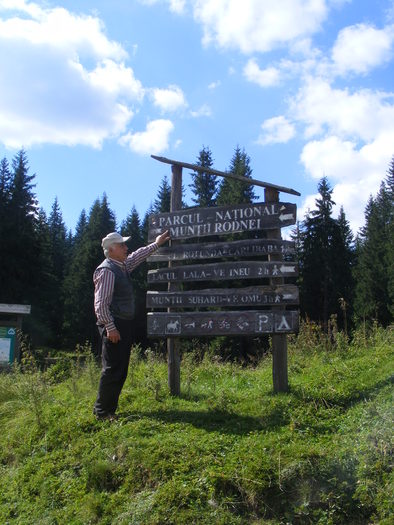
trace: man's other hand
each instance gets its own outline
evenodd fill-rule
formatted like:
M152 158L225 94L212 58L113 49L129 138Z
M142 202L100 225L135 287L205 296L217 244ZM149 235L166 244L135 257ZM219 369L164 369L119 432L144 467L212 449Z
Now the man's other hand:
M113 343L117 343L120 341L121 337L119 332L117 329L113 329L115 330L107 331L107 336L109 340Z

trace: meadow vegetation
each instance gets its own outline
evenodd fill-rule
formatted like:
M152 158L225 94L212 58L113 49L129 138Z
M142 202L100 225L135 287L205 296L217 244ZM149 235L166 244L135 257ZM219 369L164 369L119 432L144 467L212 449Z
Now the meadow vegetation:
M272 391L272 363L269 355L252 365L223 362L209 346L195 341L182 356L182 396L172 398L167 389L167 364L156 352L133 348L128 379L121 397L119 421L97 422L91 413L100 373L88 347L78 347L73 359L66 355L45 370L39 368L34 357L25 346L22 364L10 372L0 374L0 524L49 525L230 524L372 524L389 525L392 521L393 474L392 469L392 398L393 330L376 328L356 330L350 341L342 332L332 332L328 338L315 324L305 323L297 337L289 337L289 393L274 395Z

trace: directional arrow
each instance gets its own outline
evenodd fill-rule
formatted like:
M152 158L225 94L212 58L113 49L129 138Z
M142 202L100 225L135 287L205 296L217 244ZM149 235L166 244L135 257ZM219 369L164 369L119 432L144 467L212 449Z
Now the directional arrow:
M282 265L280 268L280 271L283 273L291 273L295 272L295 266L286 266Z
M282 222L286 220L293 220L293 214L281 214L280 213L279 218Z

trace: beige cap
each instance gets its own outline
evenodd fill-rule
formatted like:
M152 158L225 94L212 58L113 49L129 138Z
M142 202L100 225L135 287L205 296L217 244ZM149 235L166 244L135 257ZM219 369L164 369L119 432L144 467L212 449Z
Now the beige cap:
M102 239L102 246L104 250L109 248L112 244L118 243L122 243L126 242L131 238L129 237L122 237L119 233L115 232L112 232Z

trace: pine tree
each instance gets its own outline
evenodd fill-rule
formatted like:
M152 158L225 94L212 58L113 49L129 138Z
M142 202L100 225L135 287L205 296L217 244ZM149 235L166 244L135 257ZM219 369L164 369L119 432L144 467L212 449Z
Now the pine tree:
M75 234L73 235L71 231L67 234L66 249L66 257L64 271L64 276L62 289L63 298L64 294L65 282L69 277L68 277L71 271L72 264L75 264L74 259L75 254L78 253L78 249L80 244L81 244L87 227L88 219L85 209L83 209L78 219L75 229Z
M169 184L168 179L166 175L164 175L159 188L158 193L153 205L153 213L164 213L170 211L171 195L171 185Z
M11 188L11 172L9 166L8 160L4 157L0 163L0 213L3 213L4 207L9 203L11 195L10 196Z
M393 303L394 296L393 285L394 278L393 274L394 212L393 185L394 187L393 165L392 161L385 181L381 183L380 189L375 199L370 197L365 211L366 225L361 229L358 241L358 260L355 270L356 289L355 302L355 313L358 319L369 320L374 319L385 326L392 321L394 308Z
M2 244L2 249L0 269L0 280L3 284L7 278L5 271L5 261L3 261L6 251L7 235L12 231L9 214L9 208L11 196L11 173L7 159L3 158L0 164L0 237Z
M122 236L130 236L131 238L127 243L129 247L130 251L134 251L140 247L143 246L144 242L142 234L142 229L138 213L134 205L131 211L127 218L122 222L120 230Z
M64 268L66 256L66 238L67 234L65 225L60 208L57 197L56 197L52 206L51 213L48 221L50 238L51 248L51 255L53 263L54 272L59 283L63 280L64 274Z
M372 217L375 215L375 203L371 194L366 205L364 213L365 219L365 226L361 227L356 240L356 251L357 263L354 270L354 278L356 283L355 290L355 296L354 307L356 318L359 320L369 317L373 318L375 309L372 293L374 286L374 273L371 269L370 264L374 264L374 251L370 250L367 242L368 236L368 226Z
M149 222L149 216L153 214L154 213L153 209L153 205L151 204L145 214L142 222L141 231L143 240L143 244L146 245L148 242Z
M316 200L317 209L309 213L301 225L300 240L300 299L301 311L311 319L322 323L327 330L329 317L334 313L341 319L341 297L346 302L350 302L351 292L348 288L347 277L351 271L351 238L349 234L346 218L342 209L339 222L332 217L332 208L335 203L332 199L332 190L329 185L326 176L318 184L319 196Z
M393 156L387 173L386 184L387 199L389 208L387 229L388 233L387 237L385 262L387 270L389 303L388 308L392 319L394 316L394 156Z
M36 257L38 258L40 269L40 282L34 294L34 301L32 307L32 315L28 317L24 323L24 328L27 328L30 336L35 343L53 347L57 346L58 338L61 328L61 324L53 326L51 321L54 311L57 311L62 302L54 271L51 246L50 231L47 216L44 209L40 208L37 218L36 232L37 236Z
M218 184L216 176L203 171L192 173L192 182L190 185L193 195L192 200L198 207L211 207L216 205L215 199L217 191L217 186ZM199 154L196 165L207 168L212 168L213 162L211 150L207 147L203 146L203 147Z
M218 206L224 206L234 204L250 203L257 198L256 197L253 190L253 186L238 180L226 177L222 181L220 184L216 201ZM251 178L252 170L250 166L250 158L244 150L241 150L239 146L237 146L231 161L229 172L246 178Z
M0 166L0 229L2 249L2 258L0 266L1 290L1 302L32 304L31 314L24 319L24 330L30 334L34 343L47 344L51 338L51 331L48 322L48 314L54 303L50 299L48 292L52 283L53 274L49 248L48 228L46 215L43 209L39 210L37 200L34 191L34 185L35 174L29 175L29 165L26 152L22 149L12 158L12 170L10 170L7 159L3 159Z
M355 263L355 249L353 235L350 225L346 217L343 207L341 206L339 215L337 221L338 228L334 228L334 234L332 250L334 255L333 260L333 272L335 279L337 289L339 305L342 312L342 316L338 318L338 325L347 331L353 312L354 288L353 271Z
M93 273L104 257L101 245L102 238L114 230L116 226L114 213L110 210L105 193L101 200L97 199L91 208L88 221L81 238L74 246L73 257L64 283L65 309L63 326L66 342L69 344L82 343L88 340L92 342L96 340L95 319L93 304L94 298Z
M69 244L67 241L67 234L57 197L54 201L48 221L49 247L49 259L51 263L53 276L53 282L50 291L52 299L52 304L48 314L49 324L53 335L52 345L57 347L60 345L64 311L63 304L63 290L62 290L65 273L65 269L69 256L68 252L69 248Z
M87 227L88 221L87 215L85 209L83 209L78 219L75 230L75 234L73 237L73 244L77 244L80 242L84 235Z
M1 292L4 302L17 303L32 303L33 298L40 279L39 274L39 266L37 254L37 238L36 231L38 212L37 201L33 190L34 186L33 182L35 175L29 175L29 168L27 156L24 150L20 150L13 159L9 193L9 201L7 205L7 219L2 228L2 251L8 255L2 261L2 288Z

